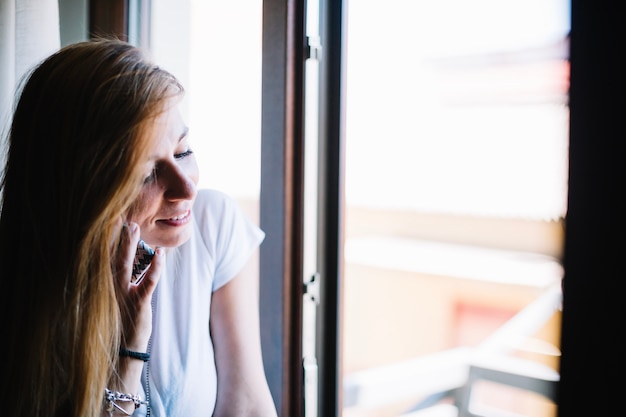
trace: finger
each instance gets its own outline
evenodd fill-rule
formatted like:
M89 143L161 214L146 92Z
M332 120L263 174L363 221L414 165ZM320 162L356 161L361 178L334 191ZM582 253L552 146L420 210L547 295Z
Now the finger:
M111 240L110 245L111 253L115 254L116 256L120 243L121 234L116 234L114 233ZM124 225L125 224L122 216L119 216L115 223L114 228L115 226L115 230L119 230L121 231Z
M139 239L139 228L137 224L132 222L123 225L121 237L116 260L116 273L118 281L122 288L127 288L130 283L132 275L132 267L137 246Z

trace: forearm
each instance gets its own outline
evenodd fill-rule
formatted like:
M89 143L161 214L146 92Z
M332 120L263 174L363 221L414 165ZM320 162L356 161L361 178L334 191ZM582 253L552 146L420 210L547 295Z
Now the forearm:
M102 416L121 415L132 415L135 410L138 406L144 406L136 402L146 400L138 396L141 391L141 376L144 362L139 359L124 356L120 356L119 361L118 370L107 386L109 399L106 399L107 393L105 393L105 399ZM137 396L135 401L131 400L133 396ZM117 393L123 394L121 399Z
M213 339L218 382L217 400L214 417L244 416L249 417L277 417L276 409L265 376L261 350L258 307L258 281L255 273L247 273L243 272L213 294L211 317L211 330Z
M213 417L233 417L237 416L256 417L276 417L277 413L269 390L264 379L257 381L238 381L232 385L228 385L222 384L218 386L218 397ZM225 386L229 388L220 388Z
M233 403L226 407L216 407L213 417L238 417L242 416L251 417L276 417L277 415L273 405L269 406L265 406L265 403L262 404L254 401L241 401L238 403Z
M131 223L124 227L120 245L116 259L117 282L119 295L119 303L123 328L121 338L124 348L130 351L120 351L116 369L107 385L104 395L103 408L103 415L107 416L118 415L132 415L136 408L140 406L145 406L145 399L137 397L141 390L141 376L144 364L150 358L145 354L148 344L152 329L152 310L151 299L159 279L164 261L165 251L161 248L157 248L152 259L151 265L142 280L138 283L131 283L131 271L139 237L139 229L136 224Z

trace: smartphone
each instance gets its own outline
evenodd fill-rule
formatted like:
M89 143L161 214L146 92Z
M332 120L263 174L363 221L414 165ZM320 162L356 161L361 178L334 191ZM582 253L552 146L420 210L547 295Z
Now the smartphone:
M140 239L137 246L137 250L135 255L131 280L131 283L137 284L141 281L145 274L153 258L155 251L147 244L141 239Z

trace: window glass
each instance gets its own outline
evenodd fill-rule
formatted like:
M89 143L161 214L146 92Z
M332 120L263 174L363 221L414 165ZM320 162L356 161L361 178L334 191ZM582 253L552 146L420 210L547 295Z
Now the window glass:
M349 2L347 32L346 161L346 223L343 343L344 417L405 415L420 408L464 407L458 395L476 358L489 351L489 366L517 365L540 370L551 378L557 372L559 355L561 254L567 195L569 39L569 3L564 0L475 0L389 1L362 0ZM472 407L490 407L532 416L555 416L555 405L548 399L512 387L484 383L473 388Z
M236 198L258 224L258 205L260 185L261 96L262 1L226 2L208 0L161 0L152 4L151 37L151 48L157 62L171 70L183 83L187 91L184 104L185 116L190 128L191 143L200 167L200 187L219 189Z

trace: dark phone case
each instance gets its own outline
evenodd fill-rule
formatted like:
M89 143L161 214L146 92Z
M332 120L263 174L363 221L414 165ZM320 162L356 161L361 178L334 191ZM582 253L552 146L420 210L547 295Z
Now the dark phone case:
M137 284L139 283L145 274L150 264L155 253L153 249L142 240L140 238L137 248L133 265L133 270L131 280L132 283Z

